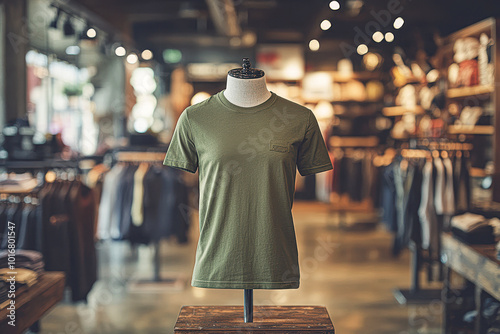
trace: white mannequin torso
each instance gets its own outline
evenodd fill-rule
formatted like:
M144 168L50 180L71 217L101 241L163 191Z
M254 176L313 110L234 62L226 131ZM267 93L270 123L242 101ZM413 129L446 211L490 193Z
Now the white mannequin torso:
M224 95L228 101L240 107L253 107L263 103L271 97L271 92L267 88L265 78L265 76L254 79L240 79L227 75L227 84Z

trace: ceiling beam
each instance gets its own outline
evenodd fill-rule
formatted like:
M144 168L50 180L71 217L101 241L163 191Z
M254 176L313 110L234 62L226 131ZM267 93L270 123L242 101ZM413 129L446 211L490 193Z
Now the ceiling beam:
M232 37L241 35L241 29L238 20L233 0L206 0L212 20L219 34Z

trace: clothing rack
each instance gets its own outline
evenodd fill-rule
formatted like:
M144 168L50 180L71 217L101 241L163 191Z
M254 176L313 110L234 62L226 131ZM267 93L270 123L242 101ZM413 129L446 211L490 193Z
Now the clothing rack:
M400 304L415 303L425 303L433 300L437 300L441 299L441 289L421 289L419 272L423 263L428 263L429 267L435 262L430 258L425 258L422 248L411 240L408 246L410 253L410 266L411 278L410 289L404 289L396 288L393 292L396 299ZM468 153L473 149L473 145L468 143L440 142L432 142L426 139L418 143L418 147L408 148L401 148L400 153L404 159L422 159L447 158L450 152L454 152L458 154ZM442 264L439 260L440 270L439 278L442 280ZM430 270L429 277L431 277Z
M330 201L328 209L327 225L330 226L329 221L335 214L338 223L333 227L343 229L355 228L353 229L369 229L376 226L377 220L362 222L356 222L350 226L347 223L347 212L357 212L370 213L374 212L374 207L367 204L366 198L361 201L353 201L345 204L336 205ZM330 139L337 138L330 141L331 146L331 151L334 155L339 150L342 158L352 158L357 155L359 150L363 151L362 154L363 159L366 154L373 155L377 152L376 143L378 143L378 138L374 137L333 137ZM339 192L339 201L341 200L342 196ZM334 170L333 173L338 173L339 171Z
M119 151L114 154L114 162L137 163L161 163L165 156L165 152L147 151ZM161 278L160 244L159 239L153 243L154 253L153 260L154 270L153 274L153 278L149 280L142 280L138 282L140 284L161 283L165 283L169 284L174 283L178 280L174 278Z
M157 152L145 152L125 151L121 151L116 153L116 160L120 162L131 162L138 163L143 162L158 163L163 161L165 154ZM164 282L161 278L160 269L161 266L160 261L160 249L159 240L153 244L154 250L154 267L153 282ZM171 281L170 279L166 281Z
M68 223L78 224L76 217L83 218L82 212L88 213L90 218L94 208L92 204L83 204L84 208L74 209L74 203L94 203L84 200L91 198L91 192L81 192L84 186L79 177L78 161L73 160L69 161L61 160L47 160L45 161L31 161L25 165L20 161L14 161L1 165L9 172L25 173L29 171L36 174L36 178L28 179L30 182L36 180L37 184L30 188L15 190L12 186L6 187L0 187L0 202L19 207L18 211L22 212L22 220L18 217L17 212L12 217L18 220L12 228L15 228L16 246L22 249L36 250L44 255L45 269L49 271L64 271L67 278L67 286L71 288L71 298L75 301L86 300L90 288L95 282L96 267L91 259L94 252L89 252L90 248L95 249L93 234L89 233L80 234L76 238L74 233L70 232ZM53 182L65 182L65 188L82 186L76 192L72 191L73 196L83 195L68 203L58 197L57 201L59 208L54 208L54 204L47 204L46 199L50 188L57 188L49 184ZM64 262L54 259L54 254L73 254L73 250L82 245L86 246L78 249L86 256L85 265L81 257L76 257L76 262L72 261L70 266L66 266ZM55 234L48 230L50 225L64 226ZM74 275L77 279L70 279L75 271L80 273ZM94 225L93 218L86 221ZM36 223L31 220L32 216L36 217ZM2 239L2 249L6 239ZM63 206L66 212L60 211ZM51 239L47 239L49 235L54 237ZM49 267L56 264L57 268ZM57 224L53 224L53 217ZM20 242L18 238L26 243ZM82 222L81 218L78 222Z

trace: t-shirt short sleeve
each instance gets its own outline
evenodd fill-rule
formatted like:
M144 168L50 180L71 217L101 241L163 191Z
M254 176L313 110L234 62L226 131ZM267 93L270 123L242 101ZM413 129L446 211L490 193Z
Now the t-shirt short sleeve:
M195 145L193 139L192 133L186 109L181 114L179 118L170 143L163 163L164 165L194 173L196 172L198 165L198 157Z
M324 140L321 133L318 123L313 113L309 110L308 123L304 138L298 150L297 165L300 174L304 176L321 172L333 169Z

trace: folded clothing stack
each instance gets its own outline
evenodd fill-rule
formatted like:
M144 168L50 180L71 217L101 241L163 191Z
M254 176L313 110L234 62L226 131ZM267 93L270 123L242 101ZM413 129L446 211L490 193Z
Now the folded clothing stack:
M451 221L451 229L454 236L466 243L471 244L495 244L495 230L493 226L496 222L495 218L491 219L488 219L481 215L470 213L466 213L464 214L453 217Z
M37 273L31 270L23 268L17 268L13 271L7 268L2 268L0 271L0 281L8 282L6 283L10 284L11 277L15 277L15 282L16 286L26 285L30 287L37 282L38 277Z
M11 291L10 287L12 283L12 276L14 279L16 290L23 286L32 287L37 281L39 275L34 271L29 269L21 268L16 268L12 270L8 268L0 268L0 309L6 307L10 302L8 295Z
M15 255L15 262L14 264L15 268L22 268L29 269L36 272L38 274L42 274L44 271L44 263L43 256L40 252L29 250L16 250ZM5 251L0 251L0 268L8 268L8 253L5 249Z

